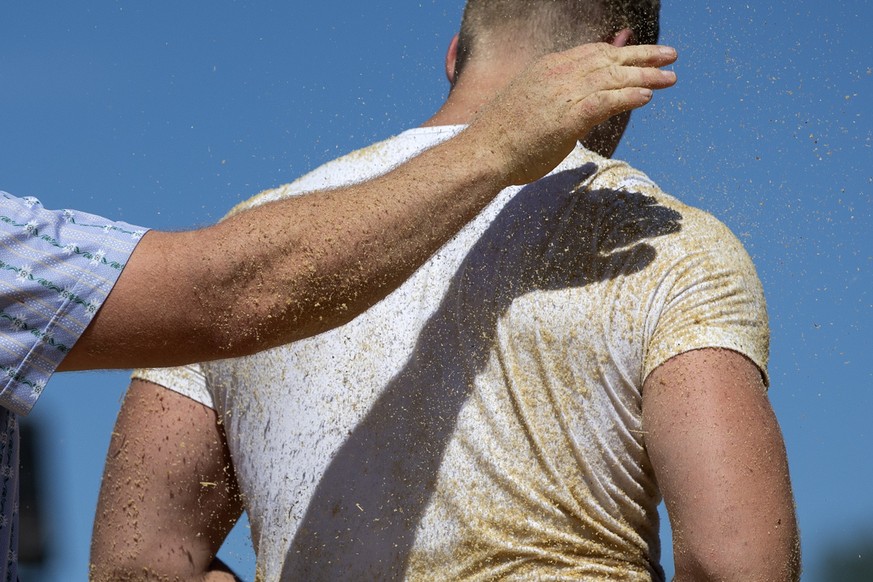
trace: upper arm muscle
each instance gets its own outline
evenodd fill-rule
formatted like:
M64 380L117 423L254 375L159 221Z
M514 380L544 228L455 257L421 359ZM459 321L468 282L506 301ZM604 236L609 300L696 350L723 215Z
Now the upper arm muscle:
M676 356L655 370L645 382L643 397L643 421L648 451L668 510L673 531L677 579L716 579L773 580L794 579L798 574L799 552L793 502L785 450L778 424L769 402L758 368L743 355L729 350L703 349Z
M153 576L185 577L205 572L219 546L241 513L241 505L223 433L217 423L214 411L194 401L149 382L134 380L127 394L112 437L99 498L92 547L92 576L98 580L129 579L146 568Z

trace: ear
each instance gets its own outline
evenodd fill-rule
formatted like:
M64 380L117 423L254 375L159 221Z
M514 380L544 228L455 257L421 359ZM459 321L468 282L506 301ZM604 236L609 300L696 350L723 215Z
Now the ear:
M624 28L617 32L610 38L605 41L608 42L614 46L619 47L636 44L635 36L632 30L628 28Z
M455 79L455 68L456 64L459 35L455 34L452 39L448 48L445 59L445 72L448 80L451 85L454 85Z

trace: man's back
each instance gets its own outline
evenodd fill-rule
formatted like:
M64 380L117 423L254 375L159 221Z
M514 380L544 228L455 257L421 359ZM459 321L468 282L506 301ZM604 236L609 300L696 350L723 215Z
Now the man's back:
M373 579L394 576L435 579L515 577L660 579L657 507L660 498L647 452L642 417L642 383L652 370L673 356L700 347L725 347L742 353L766 369L767 327L762 294L751 264L738 242L713 219L662 194L646 177L622 164L579 149L552 175L528 187L508 189L394 293L343 328L248 358L205 364L202 386L171 372L147 372L140 375L214 405L223 423L258 551L259 573L267 579ZM457 128L421 128L331 163L284 189L265 194L258 201L364 179L449 136Z

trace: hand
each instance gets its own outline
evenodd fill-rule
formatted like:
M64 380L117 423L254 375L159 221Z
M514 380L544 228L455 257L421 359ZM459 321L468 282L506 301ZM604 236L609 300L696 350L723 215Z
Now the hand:
M209 567L209 571L203 575L197 582L242 582L242 579L235 574L222 560L217 557L215 557Z
M675 73L657 69L675 62L677 54L673 48L655 45L618 47L605 43L582 45L563 52L546 55L527 68L474 119L469 129L488 141L487 148L494 151L506 172L509 184L523 184L539 179L557 166L595 126L613 116L646 105L652 99L652 90L670 87L676 82Z

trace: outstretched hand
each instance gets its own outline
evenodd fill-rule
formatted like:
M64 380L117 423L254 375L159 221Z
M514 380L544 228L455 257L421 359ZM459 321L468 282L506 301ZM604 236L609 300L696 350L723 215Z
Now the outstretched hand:
M658 69L677 61L677 52L669 47L654 45L616 47L606 43L581 45L569 50L544 56L528 67L471 122L470 129L488 137L490 149L496 152L508 175L509 184L523 184L539 179L555 168L594 127L615 115L643 106L650 101L654 90L670 87L677 81L675 73Z

